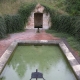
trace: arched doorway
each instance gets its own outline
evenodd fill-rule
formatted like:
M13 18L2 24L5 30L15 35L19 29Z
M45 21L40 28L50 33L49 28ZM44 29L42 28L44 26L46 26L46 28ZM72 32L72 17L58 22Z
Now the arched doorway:
M28 21L25 29L35 29L37 26L42 28L43 29L49 29L51 27L51 23L50 14L43 10L46 8L39 4L37 5L36 5L35 9L32 11L30 17L29 16Z
M34 28L43 28L43 13L34 13Z

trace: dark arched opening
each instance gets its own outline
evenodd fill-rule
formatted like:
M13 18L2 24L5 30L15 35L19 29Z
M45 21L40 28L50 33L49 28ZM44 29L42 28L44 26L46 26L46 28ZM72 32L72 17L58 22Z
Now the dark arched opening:
M34 28L43 28L43 13L34 13Z

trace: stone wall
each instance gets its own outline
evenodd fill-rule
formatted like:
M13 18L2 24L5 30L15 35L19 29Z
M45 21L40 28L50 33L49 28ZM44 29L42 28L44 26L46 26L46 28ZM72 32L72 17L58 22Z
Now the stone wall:
M44 7L39 4L37 5L36 6L34 10L33 10L28 20L28 23L26 25L26 29L34 29L34 13L43 13L43 29L49 29L51 27L50 14L45 12L44 11Z

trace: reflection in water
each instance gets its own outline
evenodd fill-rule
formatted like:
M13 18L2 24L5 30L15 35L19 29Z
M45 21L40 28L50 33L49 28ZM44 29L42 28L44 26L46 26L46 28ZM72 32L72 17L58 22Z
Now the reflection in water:
M76 79L70 67L67 62L64 58L61 51L58 46L19 46L14 52L14 54L10 62L9 61L5 68L2 74L1 73L1 77L0 80L30 80L31 74L33 72L37 69L41 72L42 72L46 80L76 80Z

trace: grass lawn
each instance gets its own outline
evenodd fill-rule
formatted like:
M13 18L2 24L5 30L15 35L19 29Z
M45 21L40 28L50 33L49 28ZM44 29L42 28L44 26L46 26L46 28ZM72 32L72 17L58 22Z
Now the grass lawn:
M80 43L75 37L70 35L67 33L57 32L53 30L48 30L46 31L54 36L62 38L65 38L69 44L74 50L78 51L79 57L80 55Z

